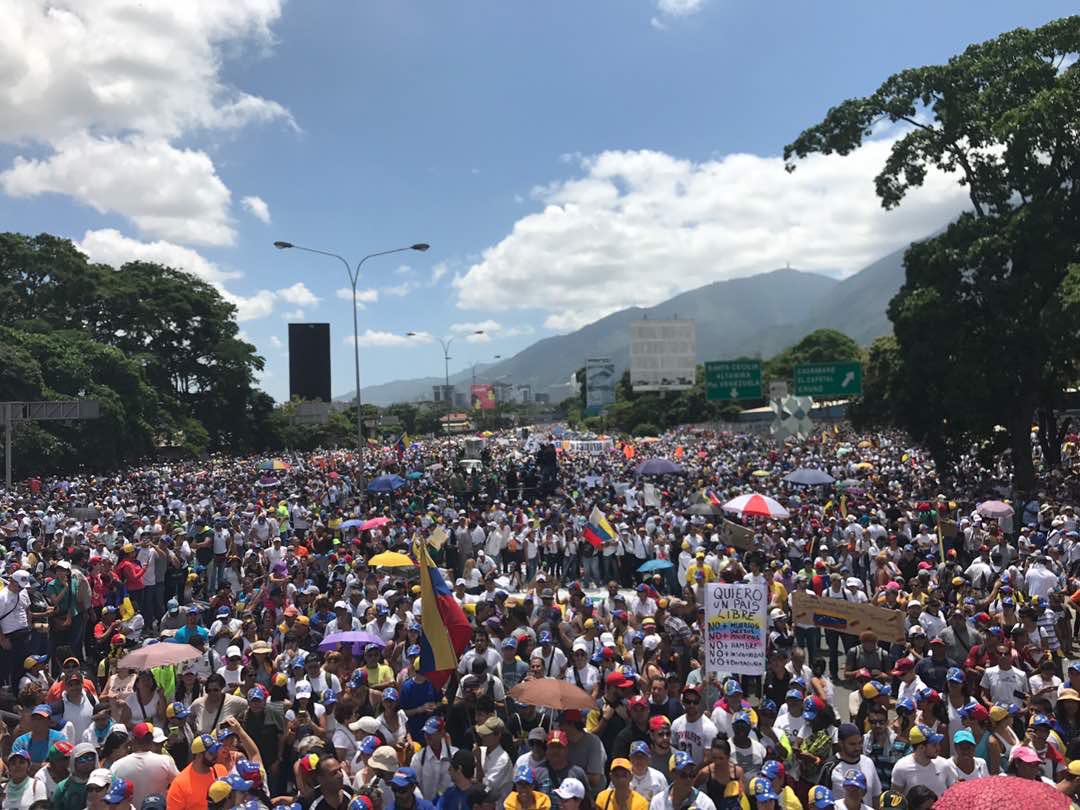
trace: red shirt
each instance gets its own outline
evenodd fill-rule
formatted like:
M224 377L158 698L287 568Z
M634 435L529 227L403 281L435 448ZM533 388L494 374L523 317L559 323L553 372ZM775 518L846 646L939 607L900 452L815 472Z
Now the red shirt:
M133 559L126 559L116 566L115 571L121 578L128 591L138 591L143 589L143 578L144 568Z

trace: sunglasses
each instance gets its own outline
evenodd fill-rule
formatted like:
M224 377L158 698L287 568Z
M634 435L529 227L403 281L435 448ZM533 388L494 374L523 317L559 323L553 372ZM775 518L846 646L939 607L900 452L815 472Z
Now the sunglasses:
M682 702L684 706L695 705L699 705L701 700L694 698L689 699L683 698Z
M100 785L87 785L87 793L92 792L105 791L107 786Z

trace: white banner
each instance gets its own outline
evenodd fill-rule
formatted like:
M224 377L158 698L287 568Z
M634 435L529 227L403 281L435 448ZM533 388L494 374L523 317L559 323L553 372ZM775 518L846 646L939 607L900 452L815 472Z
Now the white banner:
M707 630L706 639L706 677L723 674L763 675L766 667L768 589L766 585L726 584L706 584L705 605Z
M639 391L687 390L694 387L697 363L695 322L691 320L656 320L645 319L630 322L630 373L632 390Z

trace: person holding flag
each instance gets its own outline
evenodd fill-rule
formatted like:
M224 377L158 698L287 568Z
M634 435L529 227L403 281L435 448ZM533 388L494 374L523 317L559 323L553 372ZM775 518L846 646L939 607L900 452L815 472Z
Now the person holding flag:
M464 652L472 636L472 628L463 610L428 553L426 539L419 537L414 541L414 550L420 572L421 608L420 664L417 670L437 689L443 688L457 665L459 656Z

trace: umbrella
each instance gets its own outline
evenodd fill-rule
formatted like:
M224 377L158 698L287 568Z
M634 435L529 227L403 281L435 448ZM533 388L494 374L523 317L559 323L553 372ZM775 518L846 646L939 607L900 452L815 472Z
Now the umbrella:
M526 681L514 687L510 692L510 697L520 703L559 710L575 709L590 710L597 707L596 701L582 689L561 679L545 677Z
M873 446L872 442L868 440L863 440L858 443L857 447L861 449L865 449L869 448Z
M375 555L368 561L368 565L372 567L411 567L415 566L414 561L406 555L399 552L386 551Z
M770 476L770 472L762 469L758 469L751 473L752 477L763 478Z
M977 506L976 511L982 516L986 518L1006 518L1014 515L1014 509L1008 504L1002 501L996 500L990 500L982 503Z
M822 470L814 468L799 468L790 473L783 478L784 481L795 484L811 486L823 485L831 483L835 480L832 476Z
M685 514L698 515L717 515L722 513L719 508L710 503L697 503L684 510Z
M342 522L337 528L341 530L352 528L361 528L364 522L358 519L351 519Z
M855 479L846 479L836 483L837 488L841 489L845 489L862 486L862 481Z
M861 462L857 464L856 463L855 468L861 470L865 470L872 469L873 465L868 462Z
M753 493L746 495L741 495L724 504L723 509L726 511L744 515L774 518L790 518L789 512L776 501L768 496Z
M198 658L202 655L199 650L188 644L169 642L161 642L142 647L127 654L118 662L118 667L123 669L140 670L148 670L161 666L178 664Z
M390 522L390 519L386 517L381 516L369 519L363 522L360 527L361 532L374 528L378 528L383 526Z
M364 646L376 646L383 649L387 644L377 635L366 631L344 631L326 636L319 644L319 649L324 652L329 652L337 649L341 643L353 643L353 653L358 654Z
M280 481L270 476L263 476L258 481L258 486L264 488L270 488L280 486Z
M328 477L332 479L340 479L340 475L337 471L333 471L329 473Z
M959 782L946 789L933 806L937 810L997 810L1004 807L1039 807L1043 810L1067 810L1070 806L1070 799L1054 787L1039 781L1010 776L991 776L964 782Z
M373 493L391 493L406 485L406 480L399 476L391 474L380 476L374 479L368 484L367 491Z
M640 476L647 475L678 475L683 473L683 468L666 459L654 458L644 461L635 468L635 474Z
M646 562L637 568L638 573L646 573L663 570L671 569L673 565L670 561L666 560L654 559Z
M268 459L259 464L258 469L263 470L285 471L289 471L291 468L289 464L281 459Z
M411 480L415 480L419 479L423 477L423 472L417 471L411 471L407 473L406 478Z

